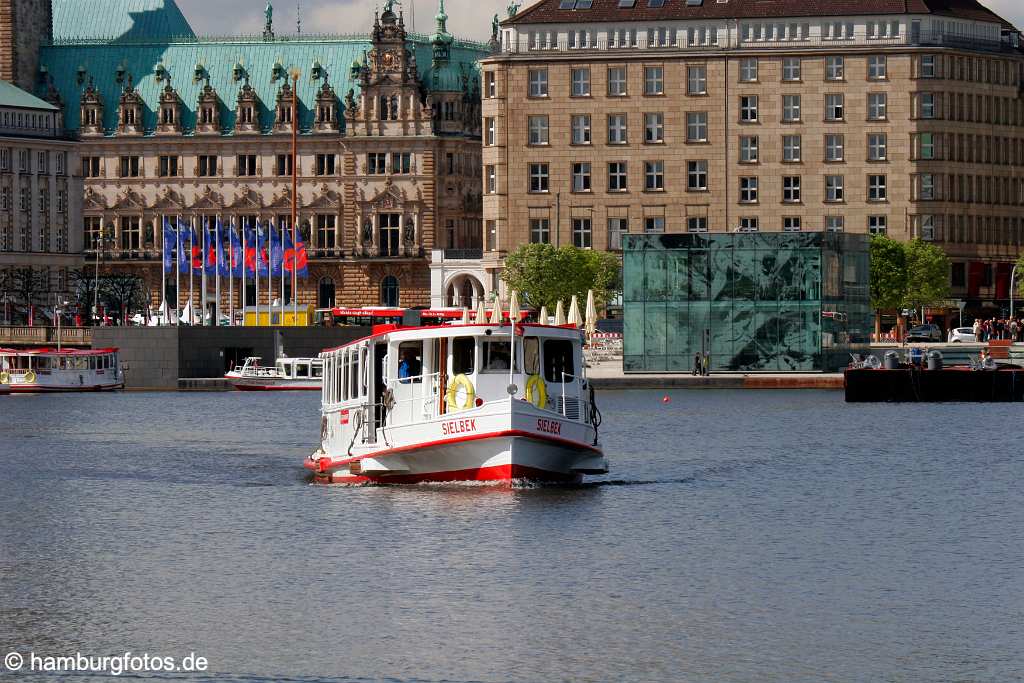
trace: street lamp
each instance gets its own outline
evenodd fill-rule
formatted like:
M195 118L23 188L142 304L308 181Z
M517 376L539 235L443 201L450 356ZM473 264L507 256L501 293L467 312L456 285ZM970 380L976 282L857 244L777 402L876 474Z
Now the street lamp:
M58 354L61 350L61 316L68 305L68 303L65 299L64 301L59 301L54 311L56 322L57 348Z
M100 233L95 235L94 239L95 263L94 290L94 300L93 313L94 325L99 313L98 304L98 296L99 292L98 285L100 254L103 247L111 242L115 227L109 222L104 230L102 227Z
M1011 270L1010 283L1010 306L1009 315L1010 319L1014 319L1014 291L1016 278L1017 264L1015 264Z

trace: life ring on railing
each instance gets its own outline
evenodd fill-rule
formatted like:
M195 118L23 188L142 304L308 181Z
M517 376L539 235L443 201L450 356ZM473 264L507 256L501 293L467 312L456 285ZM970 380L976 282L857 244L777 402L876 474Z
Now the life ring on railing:
M533 374L528 378L525 389L525 396L527 401L539 408L547 407L548 399L546 383L542 377L538 374Z
M29 370L24 376L25 383L31 384L35 382L37 378L36 372Z
M8 372L4 371L0 373L0 384L10 384L10 376Z
M446 391L446 405L452 411L466 410L474 406L475 402L475 389L470 379L464 374L459 374L453 378ZM460 404L458 399L458 395L460 387L465 391L465 400Z

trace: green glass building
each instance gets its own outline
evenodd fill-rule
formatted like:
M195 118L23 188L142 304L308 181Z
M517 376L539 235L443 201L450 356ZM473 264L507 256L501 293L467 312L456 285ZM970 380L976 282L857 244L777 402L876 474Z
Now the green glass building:
M624 368L625 372L690 372L697 352L709 352L711 371L764 372L834 371L848 364L850 353L866 352L872 325L869 292L869 236L825 231L790 233L642 234L624 236L623 254Z

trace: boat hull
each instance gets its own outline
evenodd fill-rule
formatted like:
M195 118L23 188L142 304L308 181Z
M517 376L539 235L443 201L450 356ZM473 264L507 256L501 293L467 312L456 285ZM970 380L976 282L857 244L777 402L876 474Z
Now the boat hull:
M307 382L282 380L278 381L255 380L251 381L228 378L232 383L235 389L239 391L321 391L323 386L319 383L311 383Z
M522 434L510 430L504 433L488 434L434 444L420 444L359 457L333 461L312 455L305 466L314 472L314 481L321 483L357 484L362 483L397 484L470 481L511 482L519 480L560 483L579 483L583 474L607 471L600 449L530 434Z
M77 385L71 386L31 384L16 384L11 386L10 393L36 394L45 393L94 393L108 391L116 391L124 389L124 383L117 383L108 385L87 385L83 386Z

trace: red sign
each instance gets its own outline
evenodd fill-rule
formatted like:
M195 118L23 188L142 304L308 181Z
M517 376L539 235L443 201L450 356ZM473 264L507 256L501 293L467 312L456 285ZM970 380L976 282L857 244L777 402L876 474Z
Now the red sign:
M349 410L345 409L340 412L340 422L343 426L349 424Z
M541 419L537 419L537 430L541 432L556 435L560 434L561 423L553 420Z
M478 431L475 424L475 419L461 419L446 422L442 424L442 435L452 435Z

